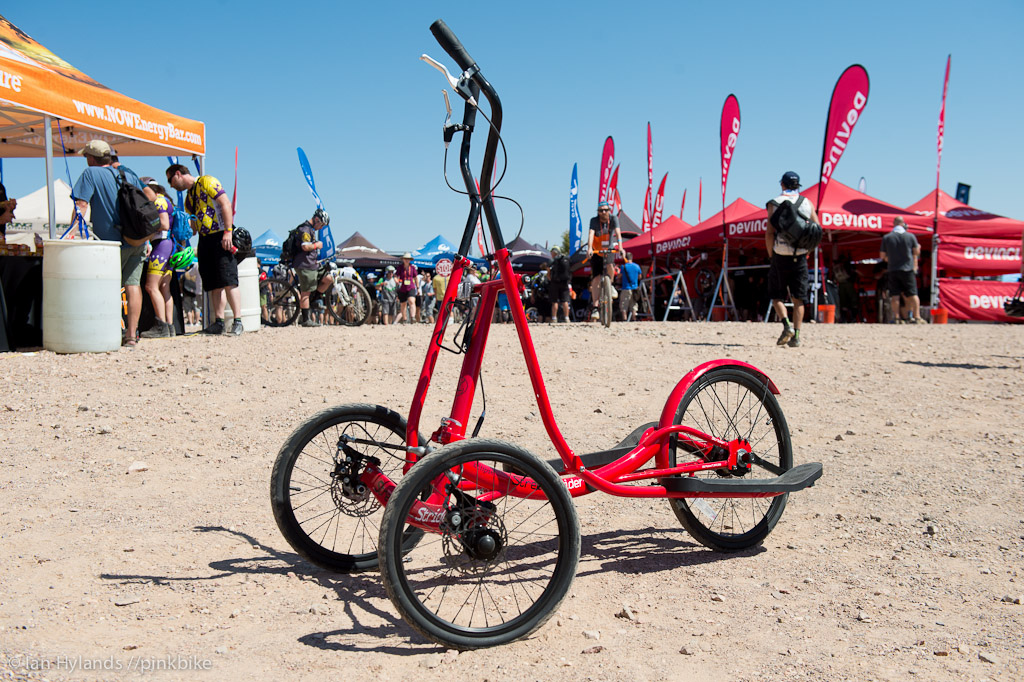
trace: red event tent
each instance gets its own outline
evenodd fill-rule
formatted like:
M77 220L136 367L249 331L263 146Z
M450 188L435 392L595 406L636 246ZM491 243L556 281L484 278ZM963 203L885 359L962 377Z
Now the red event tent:
M822 226L826 231L826 240L831 239L841 247L856 252L851 254L856 259L878 257L882 236L891 230L895 217L903 217L910 231L919 237L928 237L925 247L930 244L931 220L925 217L862 193L841 183L833 178L822 206L817 210ZM731 243L748 245L752 242L763 245L767 214L766 208L760 208L735 220L727 221L726 229ZM817 200L818 188L817 183L801 193L812 201Z
M930 224L934 221L935 201L935 193L939 191L939 211L938 232L940 236L953 235L964 237L1008 239L1020 240L1024 227L1024 221L1017 220L989 213L962 203L942 190L934 190L906 209L927 218Z
M623 242L623 248L632 253L636 260L645 260L651 258L653 242L653 252L659 256L681 247L675 246L676 241L680 236L691 230L693 226L673 215L668 217L654 229Z
M939 201L938 233L941 238L937 266L951 276L965 276L970 275L991 276L1021 272L1021 235L1024 230L1024 222L992 214L966 205L940 190L934 190L907 209L934 221L936 193L938 191Z
M711 246L720 246L724 244L723 235L723 212L719 211L709 218L697 224L689 234L690 240L683 248L699 248ZM726 224L739 219L744 216L757 211L758 207L739 197L724 209ZM761 233L761 240L763 243L763 227Z
M659 257L681 250L717 247L723 245L722 232L722 212L720 211L713 216L695 226L691 225L672 215L652 231L654 236L654 254ZM637 260L651 259L651 232L639 236L624 243L624 248L632 253ZM742 199L738 199L726 207L726 221L756 211L757 207Z

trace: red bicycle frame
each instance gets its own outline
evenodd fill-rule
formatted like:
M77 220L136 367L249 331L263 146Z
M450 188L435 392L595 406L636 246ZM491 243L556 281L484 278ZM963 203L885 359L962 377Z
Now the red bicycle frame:
M617 496L659 498L697 496L693 493L672 492L660 485L641 486L624 484L633 482L737 466L741 452L750 450L750 444L742 440L726 441L709 436L691 427L673 424L675 408L687 388L709 369L726 364L740 365L762 379L767 390L777 394L778 390L770 380L752 366L734 361L721 360L703 364L686 375L671 393L657 428L648 429L635 447L614 462L589 471L565 440L555 421L523 307L512 304L511 311L543 424L564 465L564 484L574 497L598 490ZM465 439L498 292L503 290L510 301L518 300L522 284L520 276L513 272L507 249L502 248L495 254L501 278L475 286L475 291L480 297L449 417L444 419L431 438L441 445ZM439 352L468 260L460 256L456 261L446 289L417 385L407 423L406 440L409 447L420 449L418 433L422 412ZM507 495L527 497L537 495L537 486L531 479L472 465L461 473L465 486L493 491L492 497ZM713 447L728 450L728 457L720 461L695 460L669 467L670 437L674 435L685 439L690 450L708 455ZM364 480L384 503L391 490L381 485L379 471L365 474ZM780 493L732 493L728 497L770 497ZM653 458L654 468L639 470ZM410 455L405 469L413 465L415 457ZM429 520L416 525L426 528L433 524Z
M644 433L635 447L615 461L590 471L566 442L555 421L523 307L514 303L523 287L520 276L514 274L507 249L501 247L494 253L501 278L475 286L479 298L450 413L430 438L441 445L465 439L498 292L506 293L540 415L550 440L563 462L564 484L574 497L598 490L617 496L650 498L716 496L720 494L671 491L660 485L635 485L635 482L738 466L741 454L750 453L750 444L743 440L723 441L686 426L673 424L676 407L691 384L707 371L723 364L738 365L760 379L767 390L778 394L776 387L757 369L743 363L722 360L706 363L692 370L677 384L664 408L658 426ZM431 29L441 45L464 71L457 82L448 75L450 85L467 101L462 124L444 124L446 145L456 131L461 132L460 169L471 205L458 254L468 254L476 224L482 212L495 246L504 244L495 210L491 182L503 118L499 96L445 25L439 21ZM406 434L407 455L406 472L428 448L419 442L418 432L425 400L468 260L458 255L448 282L409 412ZM533 479L471 463L458 473L458 488L486 490L486 499L507 495L527 498L538 494L539 488ZM470 167L470 141L481 96L489 102L491 112L479 188ZM431 499L416 501L409 522L436 531L440 518L434 500L443 498L452 482L440 476ZM395 485L371 464L361 477L381 502L385 504ZM699 457L695 460L670 467L671 440L680 440ZM722 497L771 497L781 493L733 492ZM714 450L728 452L728 457L702 458ZM655 467L640 470L653 459Z

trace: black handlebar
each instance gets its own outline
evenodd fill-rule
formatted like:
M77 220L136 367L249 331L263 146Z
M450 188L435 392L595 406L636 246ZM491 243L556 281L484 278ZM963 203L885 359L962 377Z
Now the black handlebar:
M452 31L442 20L438 19L431 25L430 30L439 44L456 62L463 71L463 78L468 79L470 90L474 100L480 95L486 98L490 106L490 123L480 176L480 192L476 191L474 178L469 163L470 141L475 120L476 104L465 103L463 139L460 154L460 167L470 199L471 208L459 252L464 255L468 255L477 220L481 210L487 222L494 248L505 248L491 192L492 172L495 160L502 121L501 103L492 85L484 78L475 62Z
M463 71L467 70L475 63L458 39L442 19L438 19L429 27L432 33L439 44L456 62Z

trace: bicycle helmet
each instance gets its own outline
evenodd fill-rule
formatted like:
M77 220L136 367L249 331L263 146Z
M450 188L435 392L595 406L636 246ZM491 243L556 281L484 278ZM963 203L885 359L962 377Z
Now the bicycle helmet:
M330 222L330 218L328 213L322 208L317 208L313 215L314 218L319 218L326 227Z
M171 268L175 270L186 270L193 264L196 258L195 249L191 246L186 246L172 254L168 262Z
M244 228L235 226L232 232L232 244L236 249L235 256L237 263L253 255L252 241L250 233Z

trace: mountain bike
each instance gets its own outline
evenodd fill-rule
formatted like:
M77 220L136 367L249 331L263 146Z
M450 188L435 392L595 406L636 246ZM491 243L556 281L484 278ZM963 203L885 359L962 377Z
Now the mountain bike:
M614 300L616 296L611 275L608 273L614 271L614 260L618 252L618 248L613 248L595 250L595 254L602 256L604 260L604 271L601 276L597 306L600 322L604 327L609 327L614 317Z
M449 648L472 649L502 644L527 636L545 623L566 596L576 573L580 550L580 525L572 498L598 491L621 497L665 499L679 522L697 541L717 551L736 551L762 543L779 521L790 493L811 486L823 474L820 463L794 465L790 434L772 380L754 366L734 360L711 360L689 371L670 392L658 420L637 426L615 447L580 456L567 444L555 420L523 307L510 308L540 416L558 458L550 462L514 443L479 437L484 413L468 428L498 293L502 291L512 300L524 286L503 247L494 252L501 277L478 285L463 281L476 224L482 212L493 244L505 244L494 205L492 177L503 112L497 93L447 26L439 20L430 27L436 39L463 71L457 79L426 54L422 58L444 74L450 86L465 100L462 124L445 123L445 141L461 132L460 169L470 204L466 227L428 347L407 419L380 405L344 405L313 416L295 431L278 454L271 481L272 506L279 529L298 553L318 565L344 572L379 567L387 593L396 609L417 632ZM443 349L464 355L451 411L427 439L418 430L437 359ZM478 191L470 165L470 143L478 113L486 118L488 130ZM446 327L454 309L470 311L447 342ZM481 96L489 102L490 118L478 107Z
M322 302L324 308L337 323L348 326L360 326L369 318L372 308L372 300L366 288L358 280L340 277L336 270L323 265L318 272L320 281L327 274L332 274L334 281L333 285L321 295L316 297L311 296L311 305L317 301ZM299 314L299 303L300 297L294 271L290 268L279 266L275 268L275 275L260 282L260 292L263 324L275 327L292 325Z

